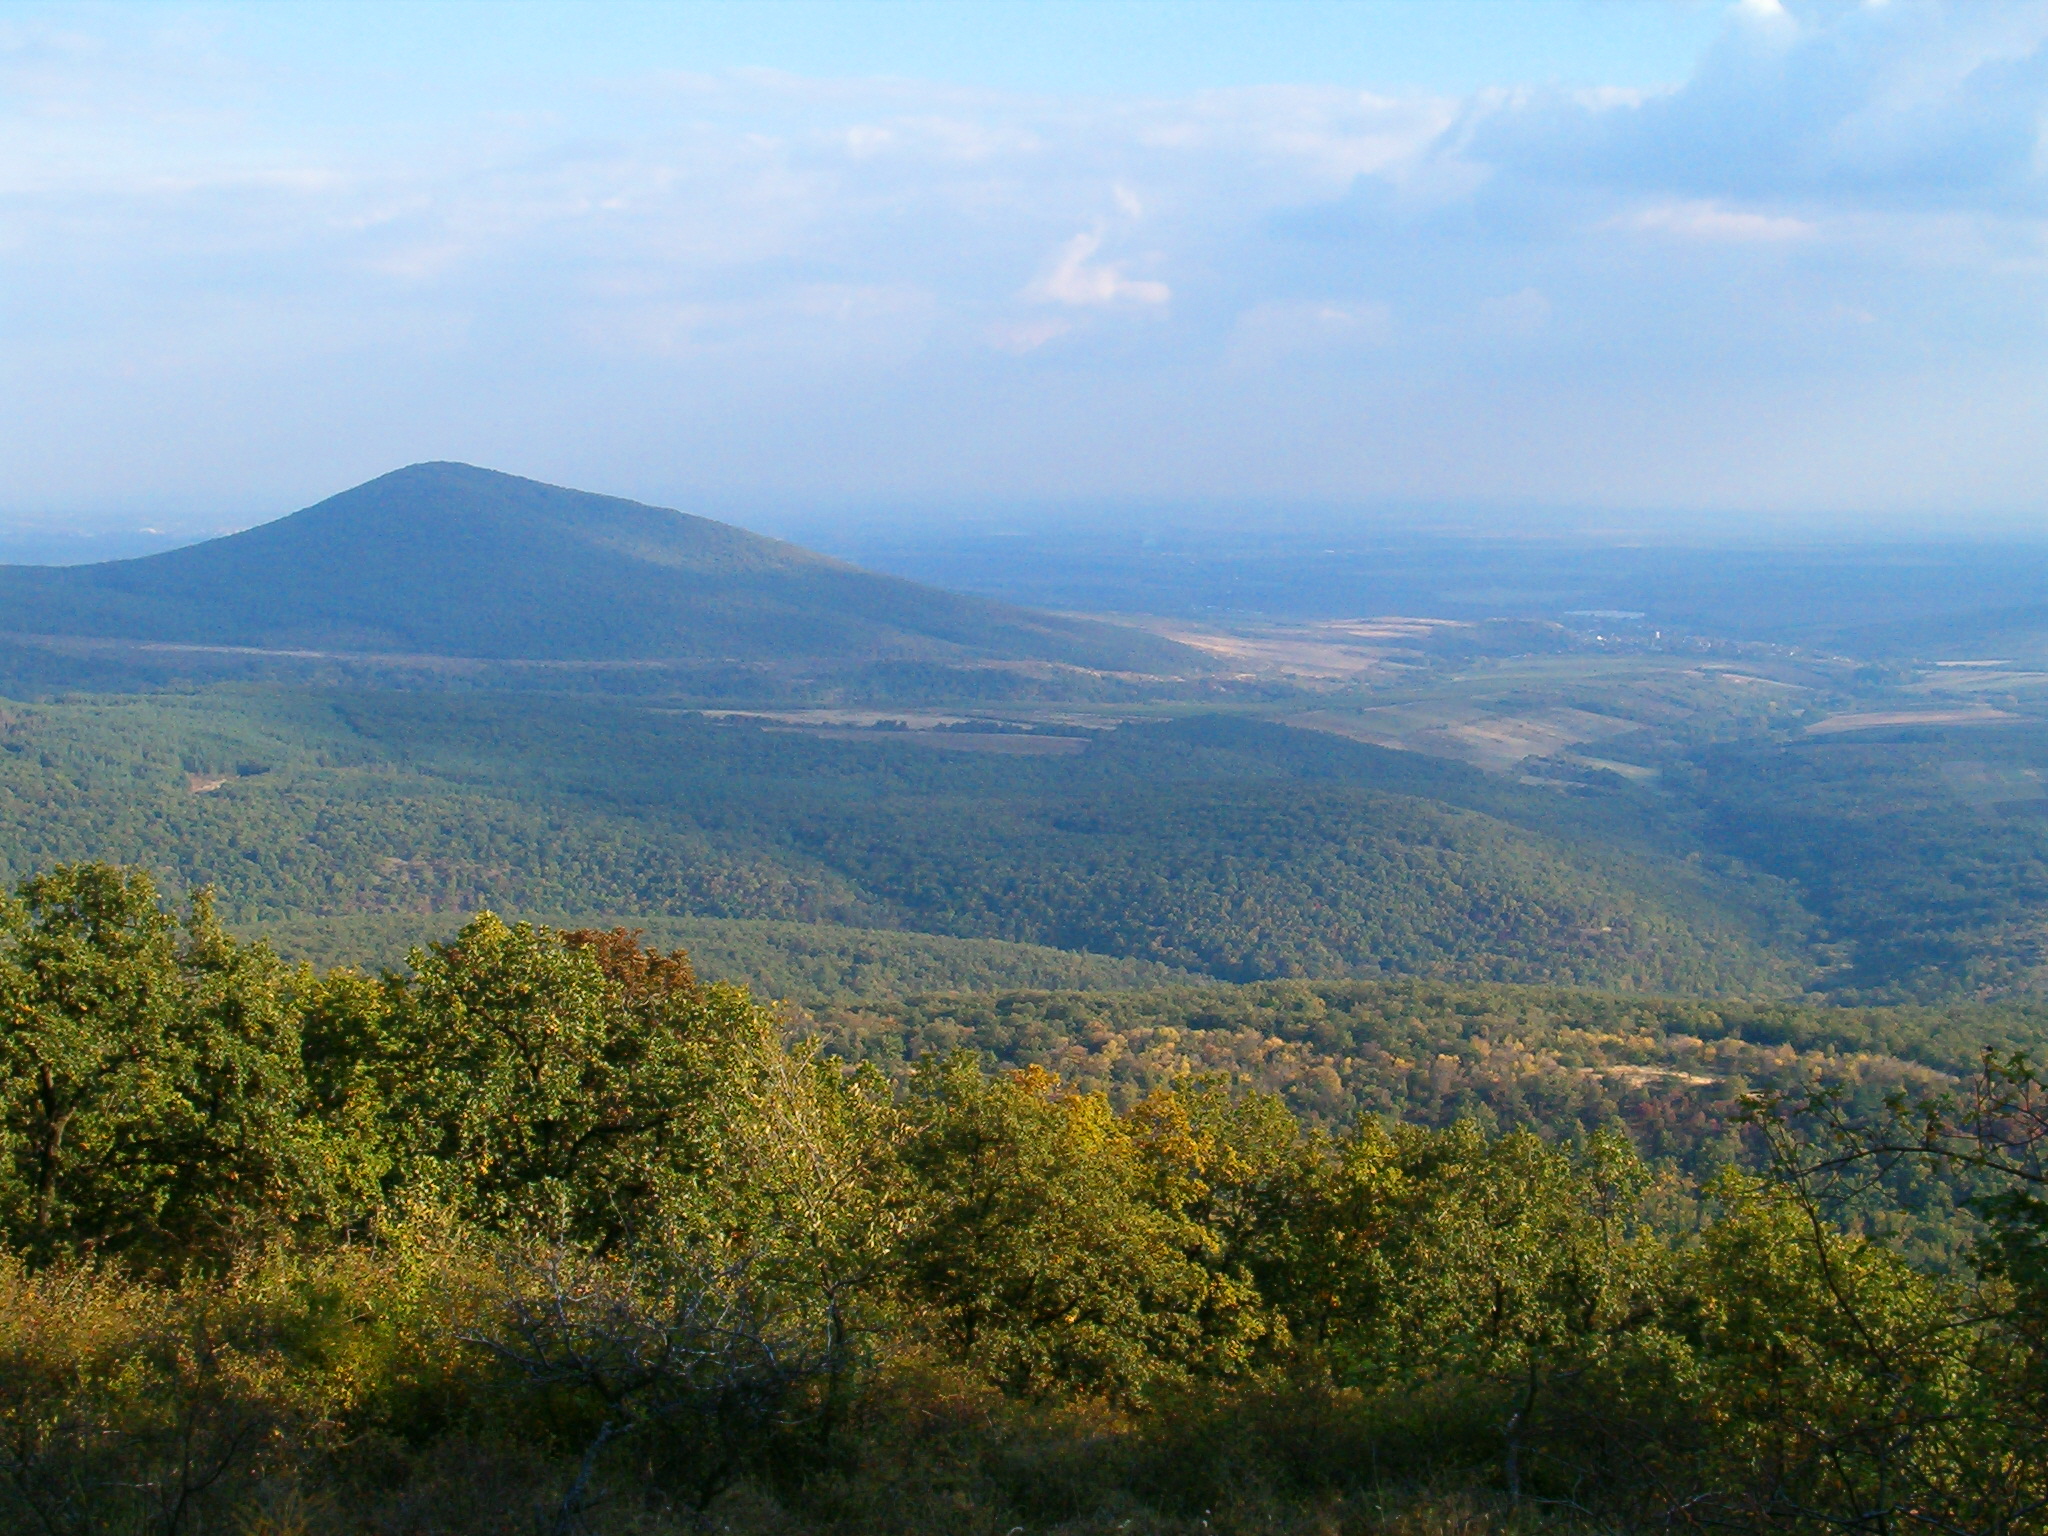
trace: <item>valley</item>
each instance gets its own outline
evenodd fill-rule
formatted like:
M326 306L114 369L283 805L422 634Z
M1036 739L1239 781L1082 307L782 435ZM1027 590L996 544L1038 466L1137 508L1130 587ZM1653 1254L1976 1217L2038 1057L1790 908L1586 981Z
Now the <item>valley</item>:
M18 877L57 859L105 855L150 868L173 896L208 884L245 932L280 923L303 954L385 963L353 940L316 938L377 917L453 919L483 905L517 916L648 926L678 922L780 924L789 943L815 930L1023 947L1234 982L1406 975L1678 993L1894 1002L2031 996L2040 982L2041 775L2048 770L2048 677L2013 665L1883 662L1734 635L1592 630L1534 617L1159 619L1115 614L1058 620L1073 634L1142 636L1175 659L1164 673L995 657L887 661L784 651L708 664L697 658L490 655L418 657L118 637L16 644L69 688L21 688L0 729L0 865ZM361 513L316 509L321 540L354 515L373 539L404 495L444 497L442 467L419 482L388 476ZM722 561L810 575L800 553L681 525ZM491 477L466 471L467 538L492 540ZM585 503L506 480L515 520ZM584 515L648 538L654 512L589 499ZM139 561L202 566L207 547ZM987 636L1052 633L1006 617ZM574 606L592 568L548 599ZM932 951L911 968L927 980L948 974Z
M2015 644L1991 658L1844 649L1784 630L1649 623L1602 586L1373 612L1039 611L880 577L715 523L454 466L418 466L249 533L112 567L0 570L0 880L0 978L22 1002L11 1039L50 1064L85 1039L80 1136L31 1143L44 1090L16 1071L0 1218L23 1253L15 1312L74 1360L100 1346L58 1324L38 1287L109 1244L107 1306L201 1320L220 1265L272 1263L289 1279L225 1282L260 1327L357 1350L356 1326L300 1317L301 1299L339 1296L365 1325L427 1319L358 1371L366 1396L330 1412L362 1437L328 1456L297 1426L273 1432L291 1478L388 1510L442 1486L360 1452L388 1420L440 1456L461 1438L417 1393L477 1393L460 1412L507 1435L490 1476L568 1486L568 1437L524 1427L509 1380L446 1339L556 1338L568 1265L616 1291L602 1327L682 1329L661 1307L777 1307L778 1350L828 1336L857 1307L866 1358L800 1378L776 1403L827 1401L838 1368L866 1394L844 1474L769 1417L744 1420L715 1476L820 1509L829 1475L897 1505L926 1474L881 1441L907 1421L887 1393L982 1394L943 1474L985 1476L1036 1423L1057 1456L1208 1429L1175 1393L1214 1393L1221 1434L1264 1414L1296 1446L1333 1421L1371 1435L1415 1478L1490 1479L1504 1387L1437 1326L1540 1268L1539 1292L1600 1264L1637 1310L1558 1327L1530 1474L1555 1489L1612 1424L1706 1487L1754 1487L1741 1436L1805 1434L1759 1406L1749 1357L1696 1328L1693 1309L1771 1306L1831 1371L1851 1369L1824 1299L1776 1300L1750 1256L1799 1276L1846 1253L1933 1317L1951 1397L1990 1405L1981 1443L2011 1446L2026 1395L1974 1307L1992 1243L2025 1239L2029 1208L1991 1203L2011 1168L1957 1161L1956 1095L2036 1114L2033 1056L2048 1048L2048 680ZM1675 1428L1571 1383L1600 1370L1691 1404ZM1898 1132L1908 1113L1939 1154L1891 1151L1837 1189L1824 1158ZM253 1342L293 1393L334 1390L326 1355ZM1666 1497L1633 1462L1602 1474L1606 1509ZM722 1254L716 1277L630 1274L656 1254ZM1093 1500L1129 1498L1129 1468L1072 1474ZM281 1413L277 1387L220 1388L241 1412ZM1887 1344L1834 1414L1857 1425ZM1043 1511L1031 1497L981 1490L975 1507ZM1349 1463L1305 1485L1359 1497ZM1442 1371L1479 1407L1429 1397Z

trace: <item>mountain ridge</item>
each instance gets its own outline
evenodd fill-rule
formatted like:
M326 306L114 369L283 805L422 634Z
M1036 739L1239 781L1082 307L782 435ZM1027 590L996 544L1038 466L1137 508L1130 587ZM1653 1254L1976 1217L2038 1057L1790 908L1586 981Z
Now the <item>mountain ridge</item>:
M0 610L10 631L76 638L261 649L418 653L493 660L629 661L642 660L1050 662L1108 671L1204 671L1200 654L1136 630L1036 611L883 575L712 519L439 460L396 470L267 524L160 554L78 567L0 566Z

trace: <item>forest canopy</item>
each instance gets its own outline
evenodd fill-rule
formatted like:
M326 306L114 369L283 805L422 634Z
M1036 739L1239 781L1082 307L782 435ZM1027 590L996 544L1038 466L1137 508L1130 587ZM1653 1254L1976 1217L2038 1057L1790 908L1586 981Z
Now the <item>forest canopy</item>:
M1994 1058L1975 1082L1868 1113L1830 1093L1750 1096L1728 1120L1732 1156L1704 1178L1640 1150L1619 1123L1549 1133L1364 1114L1326 1130L1240 1080L1183 1076L1113 1100L1037 1063L1006 1067L975 1049L934 1049L891 1068L850 1062L776 1012L622 930L558 930L481 915L382 975L293 967L227 934L204 896L173 918L138 871L77 863L29 877L0 914L0 1424L7 1519L38 1530L459 1530L870 1529L1187 1529L1457 1516L1602 1527L1698 1522L1745 1529L2037 1531L2048 1490L2039 1088L2024 1057ZM1885 1207L1931 1177L1953 1193L1958 1245L1946 1260L1912 1261L1886 1236Z

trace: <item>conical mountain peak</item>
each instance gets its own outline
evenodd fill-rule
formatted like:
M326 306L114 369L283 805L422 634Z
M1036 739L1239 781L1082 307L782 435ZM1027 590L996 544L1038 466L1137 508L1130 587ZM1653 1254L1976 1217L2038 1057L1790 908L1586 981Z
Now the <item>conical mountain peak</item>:
M1178 670L1200 661L1181 648L1123 628L1043 614L877 574L711 519L443 460L406 466L270 523L165 554L75 568L0 567L0 596L15 632L162 642L533 660L1039 660L1115 669Z

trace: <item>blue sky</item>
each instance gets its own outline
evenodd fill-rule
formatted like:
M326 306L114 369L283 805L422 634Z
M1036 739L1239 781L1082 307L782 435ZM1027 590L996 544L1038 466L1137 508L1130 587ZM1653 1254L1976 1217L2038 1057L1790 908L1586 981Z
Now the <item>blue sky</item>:
M1374 3L992 3L462 4L0 4L0 515L49 523L224 526L278 513L402 463L439 456L704 509L1147 501L1481 506L2035 523L2048 497L2048 5L1547 0Z

